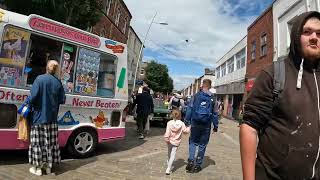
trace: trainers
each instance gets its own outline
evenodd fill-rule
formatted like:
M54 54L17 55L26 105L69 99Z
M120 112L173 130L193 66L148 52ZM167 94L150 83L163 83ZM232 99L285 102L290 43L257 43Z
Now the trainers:
M193 169L194 164L193 161L189 160L188 159L188 163L186 167L186 171L189 173L191 173Z
M47 167L45 170L45 171L47 175L50 174L51 174L51 168Z
M202 170L201 166L197 165L194 167L194 168L193 172L196 173L200 172Z
M38 176L42 176L42 172L41 168L31 167L29 170L29 172L33 174Z
M140 134L139 139L144 139L144 135L142 134Z

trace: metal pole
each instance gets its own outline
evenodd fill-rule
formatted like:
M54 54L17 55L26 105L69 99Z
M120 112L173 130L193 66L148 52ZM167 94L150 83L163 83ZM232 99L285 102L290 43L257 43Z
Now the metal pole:
M152 19L152 20L149 26L146 34L142 43L139 54L136 66L135 73L134 81L133 92L135 91L136 84L137 72L138 68L142 53L145 42L149 33L151 27L154 22L155 18L157 14L157 12L156 12Z

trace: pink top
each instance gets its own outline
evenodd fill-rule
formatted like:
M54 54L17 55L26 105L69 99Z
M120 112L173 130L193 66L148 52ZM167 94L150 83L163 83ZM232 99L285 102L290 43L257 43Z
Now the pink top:
M189 133L190 131L190 127L186 127L184 123L180 120L170 120L167 124L166 131L164 135L164 138L166 142L170 143L175 146L179 146L181 141L182 133Z

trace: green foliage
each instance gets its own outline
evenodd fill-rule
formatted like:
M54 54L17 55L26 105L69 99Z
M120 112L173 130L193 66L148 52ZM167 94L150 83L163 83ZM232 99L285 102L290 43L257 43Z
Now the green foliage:
M8 10L10 10L18 13L27 15L34 14L40 15L63 23L85 30L90 27L96 24L100 19L103 14L103 6L101 0L1 0L7 6Z
M145 68L146 74L146 81L150 88L154 90L156 92L168 93L172 92L173 88L173 81L171 77L170 77L168 73L168 69L166 65L160 64L154 61L151 61L148 65L146 69Z

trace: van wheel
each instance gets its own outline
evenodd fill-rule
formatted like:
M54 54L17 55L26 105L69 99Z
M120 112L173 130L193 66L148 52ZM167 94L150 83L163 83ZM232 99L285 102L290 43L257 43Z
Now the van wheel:
M70 137L68 143L68 152L72 155L78 158L85 158L91 156L96 148L97 144L97 134L94 130L90 129L77 129Z

